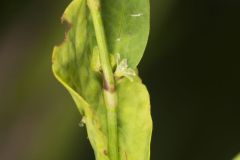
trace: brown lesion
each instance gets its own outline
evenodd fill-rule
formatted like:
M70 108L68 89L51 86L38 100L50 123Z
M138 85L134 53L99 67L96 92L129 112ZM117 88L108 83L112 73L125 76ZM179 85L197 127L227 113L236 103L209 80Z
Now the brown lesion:
M106 149L104 151L103 149L103 154L106 156L108 156L108 153Z
M67 19L66 18L64 14L63 15L61 18L61 23L65 25L66 27L66 32L70 32L69 31L72 27L72 23Z
M65 16L64 14L61 18L61 22L65 27L64 39L61 43L56 46L59 47L64 44L67 40L69 31L70 31L72 27L72 23L67 19L66 20Z
M127 152L125 150L125 160L128 160Z
M113 85L109 84L105 77L103 75L103 89L109 92L114 93L116 90L115 85Z
M55 44L54 50L59 48L59 47L63 46L65 42L66 42L68 37L68 33L71 29L72 28L72 24L67 18L66 20L64 13L63 16L61 18L61 23L64 24L66 29L65 30L64 36L64 40L60 43L56 45ZM56 56L55 54L57 53L53 53L52 58L52 64L55 62Z

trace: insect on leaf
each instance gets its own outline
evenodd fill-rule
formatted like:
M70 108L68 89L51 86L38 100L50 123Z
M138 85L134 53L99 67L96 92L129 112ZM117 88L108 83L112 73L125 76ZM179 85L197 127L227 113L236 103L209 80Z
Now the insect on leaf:
M150 146L152 127L152 122L150 112L150 104L148 91L141 81L137 74L133 74L143 54L147 41L149 29L149 4L148 0L103 0L99 2L101 6L101 11L103 22L103 27L105 31L107 44L110 53L108 58L113 59L112 68L113 73L119 67L117 61L120 59L114 58L119 54L121 59L126 61L125 66L126 72L122 71L119 77L115 77L116 92L118 101L117 108L118 155L118 160L149 160L150 156ZM83 118L82 122L86 124L89 139L94 151L97 160L113 160L109 158L108 138L107 111L103 93L103 78L102 67L99 58L99 53L94 26L93 19L86 0L73 0L63 13L62 21L68 24L69 29L66 33L64 42L60 45L54 47L52 59L52 66L53 72L58 81L67 89L75 102Z

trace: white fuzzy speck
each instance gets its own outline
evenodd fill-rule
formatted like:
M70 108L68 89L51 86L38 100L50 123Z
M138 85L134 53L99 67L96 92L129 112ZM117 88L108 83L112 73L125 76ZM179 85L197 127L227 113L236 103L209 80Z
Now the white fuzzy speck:
M132 17L139 17L144 15L141 13L137 13L139 14L131 14Z

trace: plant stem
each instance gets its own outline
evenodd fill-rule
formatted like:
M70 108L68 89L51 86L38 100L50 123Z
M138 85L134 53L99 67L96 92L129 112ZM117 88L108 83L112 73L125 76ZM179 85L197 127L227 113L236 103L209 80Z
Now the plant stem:
M98 45L99 49L100 59L101 65L103 72L103 89L104 99L107 111L107 115L108 135L108 152L110 160L118 160L118 142L117 121L117 96L115 88L115 82L109 56L105 34L101 15L100 6L100 1L98 0L87 0L88 4L92 17Z

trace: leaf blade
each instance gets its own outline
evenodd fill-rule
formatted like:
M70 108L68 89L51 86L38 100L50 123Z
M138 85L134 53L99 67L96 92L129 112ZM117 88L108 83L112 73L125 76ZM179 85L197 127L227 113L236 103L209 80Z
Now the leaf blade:
M102 14L106 33L109 46L109 52L113 54L120 54L124 58L128 59L129 66L133 68L137 66L141 59L145 50L149 34L150 26L150 7L149 0L102 0Z
M152 128L152 121L150 111L150 100L149 95L145 86L139 81L130 82L129 80L125 79L118 84L119 106L118 118L119 126L119 136L120 160L148 160L150 157L150 147Z

